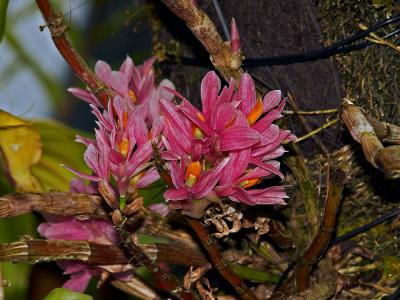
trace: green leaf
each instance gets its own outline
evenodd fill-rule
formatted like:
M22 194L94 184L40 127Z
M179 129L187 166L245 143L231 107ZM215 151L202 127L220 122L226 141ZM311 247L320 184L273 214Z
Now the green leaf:
M32 172L41 183L46 190L51 190L55 189L61 191L68 191L71 179L77 177L61 165L65 165L71 167L83 172L89 173L91 172L84 162L83 155L86 148L85 146L74 141L77 134L78 135L89 137L88 134L66 126L56 121L35 121L32 126L39 132L43 146L42 150L43 152L42 156L38 163L32 167Z
M272 283L276 283L278 282L280 277L278 275L274 274L268 274L267 272L258 270L250 267L239 265L240 264L229 263L229 264L233 270L237 275L243 279L261 283L266 283L264 282Z
M32 266L27 264L20 264L2 263L3 278L12 284L4 289L5 299L29 299L28 293L30 280L29 279ZM35 238L37 237L36 231L37 221L33 213L11 218L2 219L0 223L0 243L14 242L25 235Z
M43 300L94 300L91 296L75 292L73 292L63 288L56 288L46 296Z
M146 207L151 204L159 203L163 203L165 202L163 196L163 194L166 189L166 185L163 180L159 180L145 188L141 189L138 190L139 195L144 198L144 206L147 206Z
M1 0L0 3L0 42L1 42L4 35L6 24L6 19L8 3L10 1L6 0Z
M138 233L136 235L138 239L139 244L167 244L169 243L168 240L157 237L144 234Z

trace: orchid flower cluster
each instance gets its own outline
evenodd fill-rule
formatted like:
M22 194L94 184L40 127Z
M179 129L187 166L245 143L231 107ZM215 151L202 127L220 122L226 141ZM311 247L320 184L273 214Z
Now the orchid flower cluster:
M280 117L285 104L280 91L271 91L262 99L257 97L254 83L250 75L246 73L242 76L237 91L233 80L221 90L221 82L215 72L208 72L201 83L201 93L202 111L198 110L185 98L173 89L173 83L164 79L159 86L155 85L154 71L152 67L153 59L147 61L140 67L135 66L128 56L118 71L112 71L109 65L101 61L96 64L95 70L100 79L118 95L103 108L93 94L86 90L71 88L71 92L89 103L97 119L96 140L90 140L79 136L77 140L87 146L84 157L87 164L93 171L93 175L83 174L75 170L71 170L83 179L98 182L99 190L111 207L115 208L119 207L129 188L143 188L158 180L159 176L152 160L153 152L152 143L157 143L165 160L174 185L163 195L170 208L179 208L189 215L200 217L203 210L212 202L218 203L225 198L250 205L271 204L284 204L285 193L282 186L254 188L264 178L275 176L284 177L279 168L279 162L274 160L285 152L281 144L294 138L290 131L281 129L272 123ZM178 106L170 100L175 96L182 100ZM111 176L116 185L111 185Z
M164 195L170 208L182 208L186 211L197 205L204 208L211 202L219 202L225 198L250 205L271 204L284 204L285 192L281 186L275 186L258 189L253 188L264 178L275 176L284 177L279 168L279 162L274 160L285 152L281 144L294 138L290 131L281 129L272 123L280 117L285 103L279 90L271 91L262 99L256 97L255 85L250 75L246 73L242 76L236 92L233 80L221 91L221 82L215 72L209 72L201 82L201 91L202 111L198 110L185 98L174 90L171 82L165 79L156 88L152 66L153 60L146 61L142 67L135 67L129 56L122 65L119 71L114 71L104 62L98 62L95 69L97 74L109 88L113 89L118 95L100 112L101 105L89 91L74 88L70 89L73 94L87 101L97 118L96 140L78 137L78 141L84 143L87 147L84 157L87 164L95 174L89 175L73 170L79 177L99 183L99 191L113 208L119 207L121 201L130 187L142 188L160 179L153 161L152 143L156 142L167 165L174 185ZM171 101L175 95L182 101L178 106ZM110 176L115 182L115 186L111 185Z
M128 56L118 71L113 71L109 65L102 61L96 62L95 73L117 96L104 107L91 91L70 87L69 92L89 103L96 120L95 140L77 136L77 141L86 145L84 160L93 173L85 174L73 169L68 168L82 179L91 181L89 186L83 185L83 181L75 181L70 190L80 192L93 193L94 186L112 209L124 209L129 191L144 188L160 179L153 152L156 146L173 183L164 194L169 209L181 209L184 214L199 218L203 216L204 210L211 202L219 204L225 199L249 205L285 204L286 195L282 186L257 187L263 179L275 176L283 177L276 159L285 152L281 144L295 137L287 130L282 130L272 122L280 118L285 104L280 91L271 91L262 99L257 97L254 82L249 74L243 74L236 91L233 80L221 90L221 82L215 72L208 72L201 82L201 94L202 110L198 110L184 97L175 91L172 83L166 79L156 85L152 58L140 66L136 66ZM98 243L117 244L119 240L110 222L90 220L58 219L53 218L39 227L39 232L50 239L58 238L93 241ZM65 286L71 289L81 291L85 289L91 276L100 274L105 269L88 267L81 264L68 262L60 265L71 278ZM115 276L126 277L125 268L111 269ZM168 213L165 204L159 204L154 207L158 212ZM176 96L181 100L179 105L171 100Z
M282 186L275 186L259 189L254 188L264 178L268 178L276 175L283 178L283 174L279 171L279 161L273 160L285 153L281 143L295 138L288 130L283 130L273 123L276 119L280 118L285 102L281 97L281 92L276 90L270 92L262 99L257 98L254 82L249 74L244 74L240 81L238 90L236 92L233 80L221 91L221 83L215 72L209 72L201 82L201 93L202 111L198 110L183 96L172 90L169 91L178 97L183 101L177 106L165 99L160 99L162 113L165 119L163 134L163 141L167 151L178 155L179 159L169 161L169 166L174 186L163 195L172 208L181 208L189 214L200 217L205 207L211 202L219 203L221 199L228 198L233 201L251 205L284 204L285 193Z
M155 79L153 67L154 59L147 60L142 66L136 67L128 56L118 71L112 71L110 66L102 61L97 62L95 69L96 75L111 89L118 95L109 101L107 107L102 107L100 103L91 92L77 88L68 89L73 94L88 102L97 120L98 129L95 130L95 141L78 136L77 141L86 145L87 149L84 155L85 161L94 174L89 175L70 169L78 176L98 183L100 193L112 208L120 207L120 202L124 203L126 194L129 188L143 188L158 180L159 176L155 167L151 162L152 154L152 139L160 135L163 128L163 118L159 112L159 98L171 100L173 96L161 87L173 88L172 82L164 79L157 88L155 84ZM115 186L111 186L111 178L115 182Z

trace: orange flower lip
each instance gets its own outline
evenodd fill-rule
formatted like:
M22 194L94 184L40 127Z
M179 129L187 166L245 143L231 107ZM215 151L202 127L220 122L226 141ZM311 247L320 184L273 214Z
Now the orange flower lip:
M129 98L131 99L132 103L136 104L138 101L137 97L134 91L133 90L129 90L128 93Z
M122 125L124 129L125 128L126 128L127 123L128 119L128 114L125 110L123 113Z
M187 179L192 175L197 179L200 175L202 170L202 166L199 160L195 162L191 162L188 166L186 170L185 177L185 179Z
M201 113L197 113L197 116L201 121L205 122L205 116Z
M247 119L250 125L254 124L261 115L262 115L263 111L263 103L260 98L254 106L247 116Z
M123 156L126 156L128 154L129 150L129 143L128 139L124 138L123 139L118 145L119 151Z
M261 178L255 178L253 179L249 179L244 181L240 183L240 185L243 189L251 187L261 182Z
M195 138L203 138L204 136L204 134L201 129L197 126L193 124L192 127L192 133ZM198 113L197 115L199 119L203 122L205 122L205 118L203 114L202 113Z

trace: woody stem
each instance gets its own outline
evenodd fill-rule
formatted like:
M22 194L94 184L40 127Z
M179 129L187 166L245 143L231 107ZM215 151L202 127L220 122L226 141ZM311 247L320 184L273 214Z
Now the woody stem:
M250 300L255 300L257 299L253 292L249 289L239 276L235 274L231 268L224 260L219 250L217 245L213 239L209 234L204 226L197 220L186 216L186 221L197 235L206 251L208 252L210 259L217 270L232 286L241 297L241 299Z
M115 94L111 89L107 88L103 82L91 71L79 53L71 44L65 36L65 32L67 28L63 21L63 14L54 12L49 1L50 0L36 0L36 3L42 14L48 28L51 34L52 39L56 47L65 60L69 65L77 77L90 88L97 98L99 98L103 105L106 105L109 100L114 98Z

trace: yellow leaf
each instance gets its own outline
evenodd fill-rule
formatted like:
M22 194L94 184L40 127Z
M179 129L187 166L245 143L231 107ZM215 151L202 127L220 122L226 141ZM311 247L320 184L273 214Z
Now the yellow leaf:
M91 137L86 133L72 128L53 120L36 120L32 123L32 127L38 131L40 135L42 144L42 155L38 163L32 167L32 173L40 182L45 190L69 191L70 180L77 177L61 165L66 165L82 172L90 174L91 170L86 165L83 159L84 152L86 148L83 144L75 142L76 135Z
M40 159L42 146L39 133L31 127L30 123L16 117L4 111L0 110L0 149L3 166L10 178L13 182L17 191L26 192L39 192L43 190L40 183L31 173L31 167L37 163Z

